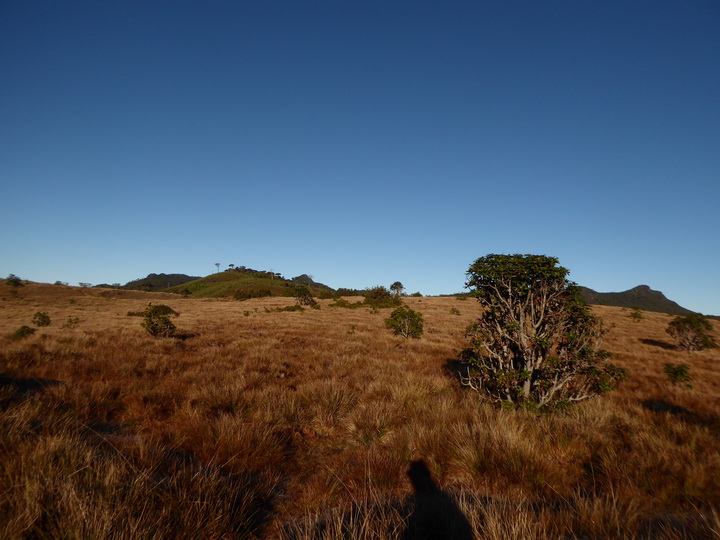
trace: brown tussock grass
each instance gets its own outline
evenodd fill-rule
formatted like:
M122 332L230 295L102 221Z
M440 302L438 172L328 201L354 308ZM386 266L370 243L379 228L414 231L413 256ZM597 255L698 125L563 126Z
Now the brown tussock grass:
M626 537L699 538L720 534L720 400L717 350L689 354L677 350L664 330L672 316L649 313L637 324L621 308L594 307L610 329L603 344L632 375L618 391L560 414L543 416L491 408L455 381L450 364L464 346L464 328L480 314L476 302L447 298L407 298L404 302L425 315L425 334L419 341L394 337L383 325L390 310L330 308L331 301L320 301L321 309L278 313L275 308L292 305L293 299L271 298L237 301L182 298L173 295L28 284L14 296L0 283L0 486L0 537L101 536L323 538L398 538L405 530L416 500L405 473L411 460L424 460L438 485L450 495L480 538ZM151 339L127 311L142 311L148 302L168 304L181 314L175 320L181 339ZM676 388L666 383L663 367L666 362L690 364L694 389ZM38 311L48 311L53 324L18 342L9 336ZM61 328L69 316L80 319L76 328Z

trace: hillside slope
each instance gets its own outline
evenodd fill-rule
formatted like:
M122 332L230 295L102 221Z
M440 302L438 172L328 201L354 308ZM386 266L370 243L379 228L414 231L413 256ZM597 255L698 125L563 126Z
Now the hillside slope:
M201 278L167 289L168 292L183 293L198 297L213 298L234 296L241 299L246 298L269 296L292 296L294 291L301 283L285 279L274 273L243 268L224 271ZM314 284L308 287L315 296L328 292L329 288L312 282Z
M199 276L191 276L184 274L167 274L161 273L159 274L151 273L146 277L131 281L121 287L122 289L131 290L160 291L175 286L181 285L194 280L199 279Z

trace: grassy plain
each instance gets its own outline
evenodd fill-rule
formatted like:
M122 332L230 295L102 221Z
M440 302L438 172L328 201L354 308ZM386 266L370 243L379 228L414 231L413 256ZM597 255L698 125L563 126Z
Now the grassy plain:
M413 524L430 522L418 512L441 511L445 502L463 514L478 538L712 538L720 536L720 355L716 350L691 354L676 350L664 330L671 316L649 312L637 323L622 308L594 307L611 329L603 345L615 355L614 363L630 369L630 380L616 392L579 405L564 414L538 416L525 412L493 409L458 384L454 376L456 354L465 346L464 329L479 313L476 301L451 298L406 298L404 302L425 316L425 335L417 341L393 336L382 324L391 310L340 309L321 299L319 311L277 312L275 308L294 304L291 298L264 298L244 301L186 298L168 294L30 284L15 289L0 282L0 538L380 538L413 538ZM150 302L167 304L179 312L177 338L153 339L128 312L142 310ZM423 460L442 492L431 495L444 504L427 504L427 493L413 490L406 474L411 461ZM671 387L662 370L666 362L690 364L694 388ZM12 334L40 311L48 312L53 323L22 340L12 340ZM713 321L716 338L720 323Z

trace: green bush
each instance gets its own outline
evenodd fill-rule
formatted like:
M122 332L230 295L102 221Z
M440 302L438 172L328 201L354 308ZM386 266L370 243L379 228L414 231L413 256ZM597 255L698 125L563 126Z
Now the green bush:
M423 333L423 317L421 313L417 312L406 306L402 306L394 310L389 318L385 320L385 326L393 330L395 335L400 335L406 338L413 338L417 339L421 337Z
M142 326L148 333L154 337L171 337L177 329L168 316L155 315L147 313L143 322Z
M365 297L364 304L378 308L382 308L395 307L401 305L401 300L399 296L394 296L388 289L383 286L376 286L366 290L364 295Z
M32 321L35 326L41 327L45 327L51 325L51 319L47 312L36 312L33 317Z
M18 340L22 339L35 333L37 329L24 325L23 324L13 335L13 339Z
M637 307L636 307L634 308L633 308L629 316L635 322L639 322L645 318L641 309Z
M350 303L350 302L342 298L338 298L334 303L330 304L330 307L337 307L341 308L354 309L366 306L361 302Z
M154 337L171 337L176 332L176 327L169 318L171 314L177 317L178 313L168 306L164 305L154 305L150 304L142 314L144 318L142 326L148 333Z
M312 306L316 303L309 288L305 286L294 287L293 295L296 301L297 305L302 306Z
M679 316L669 323L666 332L674 338L682 349L690 352L719 347L715 341L707 332L713 330L710 323L702 314L692 314L684 317Z
M17 276L13 274L9 274L7 278L6 279L6 284L13 287L19 287L23 286L21 279Z
M690 382L692 379L689 372L691 367L685 364L680 364L676 365L671 363L666 363L664 367L664 371L669 382L670 382L674 385L682 385L688 388L692 388Z

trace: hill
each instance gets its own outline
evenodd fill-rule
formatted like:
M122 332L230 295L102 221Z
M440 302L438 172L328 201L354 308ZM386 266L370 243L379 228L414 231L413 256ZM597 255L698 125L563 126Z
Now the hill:
M180 285L194 280L201 279L197 276L189 276L185 274L166 274L162 273L158 274L151 273L146 277L131 281L121 287L122 289L131 290L160 291L171 287Z
M675 315L687 315L695 312L684 308L675 302L666 298L662 292L653 290L648 285L640 285L624 292L613 292L601 293L585 287L580 287L582 296L585 301L590 304L629 308L639 308L645 311L664 313Z
M308 287L315 296L320 296L332 291L329 287L314 282L307 276L305 282L286 279L274 272L255 270L248 268L240 267L193 280L166 290L170 292L208 298L231 297L242 299L271 296L292 296L295 288L302 284Z

